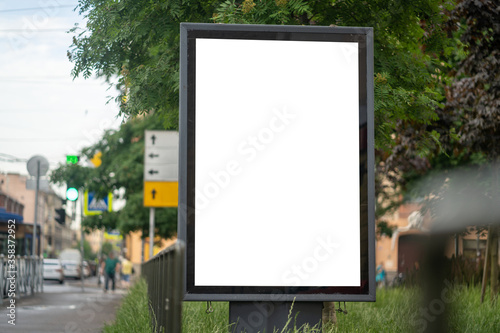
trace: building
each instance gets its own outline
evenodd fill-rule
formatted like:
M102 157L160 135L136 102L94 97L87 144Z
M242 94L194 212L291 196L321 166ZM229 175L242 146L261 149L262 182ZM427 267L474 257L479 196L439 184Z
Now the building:
M401 206L392 216L386 218L389 224L398 228L400 232L394 233L392 237L384 235L377 238L376 243L376 266L383 265L387 273L388 282L390 281L399 273L405 274L419 268L423 258L425 242L431 222L430 216L419 217L422 219L417 223L413 220L417 215L413 212L419 212L421 207L419 204L406 204ZM462 257L472 263L478 263L484 261L485 255L487 232L478 235L475 230L469 229L467 233L451 235L446 246L445 254L449 259L453 256L458 257Z
M24 206L18 201L2 191L0 185L0 253L4 254L4 255L13 253L17 255L24 255L29 254L31 250L32 228L24 224L23 218Z
M142 239L142 231L130 232L132 233L127 234L124 240L124 246L127 258L135 264L139 265L143 261L149 260L149 237ZM167 239L163 239L159 237L155 237L153 252L154 255L165 249L175 243L176 237L171 238Z
M74 233L69 226L71 221L65 213L60 223L56 219L56 209L61 209L65 201L56 194L50 186L47 188L40 188L38 197L37 227L37 254L42 253L46 256L51 256L56 257L60 251L73 246L76 238ZM35 189L27 189L28 176L12 173L0 174L0 192L6 197L4 206L11 208L17 206L11 202L16 202L18 206L22 206L23 227L21 235L16 233L16 237L22 240L22 250L19 254L31 254L33 229L35 213Z

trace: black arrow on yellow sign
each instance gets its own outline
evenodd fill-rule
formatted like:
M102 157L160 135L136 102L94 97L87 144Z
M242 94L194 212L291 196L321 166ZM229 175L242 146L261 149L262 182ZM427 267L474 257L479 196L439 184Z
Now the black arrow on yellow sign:
M144 193L143 191L144 205L146 207L177 207L178 203L178 182L152 181L145 181L144 184Z

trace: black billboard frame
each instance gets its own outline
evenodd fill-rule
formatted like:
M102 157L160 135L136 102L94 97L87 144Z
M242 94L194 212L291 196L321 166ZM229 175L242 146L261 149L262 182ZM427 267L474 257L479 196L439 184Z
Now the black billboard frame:
M375 228L374 153L373 36L373 28L357 27L284 26L270 25L235 25L195 23L180 23L180 84L179 129L179 194L178 217L178 238L186 242L184 293L184 301L266 301L275 302L294 301L308 302L331 301L375 301ZM365 166L360 159L360 170L364 171L365 180L360 191L360 217L360 238L361 254L365 259L360 259L361 271L361 287L328 286L324 287L291 287L213 286L194 286L194 243L195 215L194 198L195 146L194 142L196 125L195 112L195 91L196 87L194 62L196 58L196 50L195 43L197 38L274 40L327 41L357 41L359 50L360 138L360 148L365 154Z

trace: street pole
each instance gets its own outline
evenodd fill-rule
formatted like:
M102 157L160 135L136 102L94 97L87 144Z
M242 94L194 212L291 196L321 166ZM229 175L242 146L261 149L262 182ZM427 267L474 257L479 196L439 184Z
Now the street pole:
M35 203L34 224L33 236L32 249L32 256L35 256L37 251L36 252L36 247L37 227L38 207L38 199L39 189L40 169L40 161L37 161L36 181L35 194Z
M81 199L80 204L81 202L80 213L80 233L81 238L80 242L81 258L81 266L80 270L81 286L82 292L84 292L84 276L83 271L84 265L83 267L84 253L84 242L83 221L83 207L84 201L83 203L84 198L83 194L83 190L79 189L79 195Z
M31 293L33 296L34 292L35 283L36 275L36 271L35 273L36 268L35 261L37 249L36 245L37 233L37 228L38 206L39 185L40 175L40 161L37 161L36 166L36 176L35 199L35 207L34 220L33 239L32 244L31 267Z
M33 232L31 260L31 293L34 294L35 280L40 280L36 283L42 284L43 280L41 276L42 272L38 272L36 268L41 265L36 265L35 258L37 251L37 229L38 207L38 197L40 185L40 176L45 175L49 168L49 164L46 158L39 155L35 155L29 159L27 163L27 167L28 171L31 176L36 177L35 196L35 208L33 226ZM38 274L39 279L36 279L37 272ZM43 268L39 267L40 271Z
M149 239L150 237L149 246L149 258L150 260L153 256L154 237L155 219L155 209L156 208L152 207L150 209L150 221Z
M101 272L101 263L103 255L103 251L102 251L104 239L104 233L105 231L104 226L102 230L100 230L100 245L98 258L97 271L98 272L97 276L98 280L97 283L99 287L101 284L101 280L100 278L102 274L103 276L103 272Z

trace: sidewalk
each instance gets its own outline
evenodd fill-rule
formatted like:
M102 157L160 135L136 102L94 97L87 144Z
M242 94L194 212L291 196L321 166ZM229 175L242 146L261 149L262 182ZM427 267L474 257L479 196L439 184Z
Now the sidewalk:
M9 314L13 311L7 308L11 303L7 297L0 309L0 332L44 333L49 332L53 333L60 332L68 333L91 332L101 332L104 324L114 321L116 311L120 304L122 297L126 294L126 290L119 289L114 292L104 293L101 288L97 288L95 283L85 283L85 289L82 293L80 281L61 285L45 283L43 293L25 297L15 301L15 322ZM15 326L10 324L14 322Z

